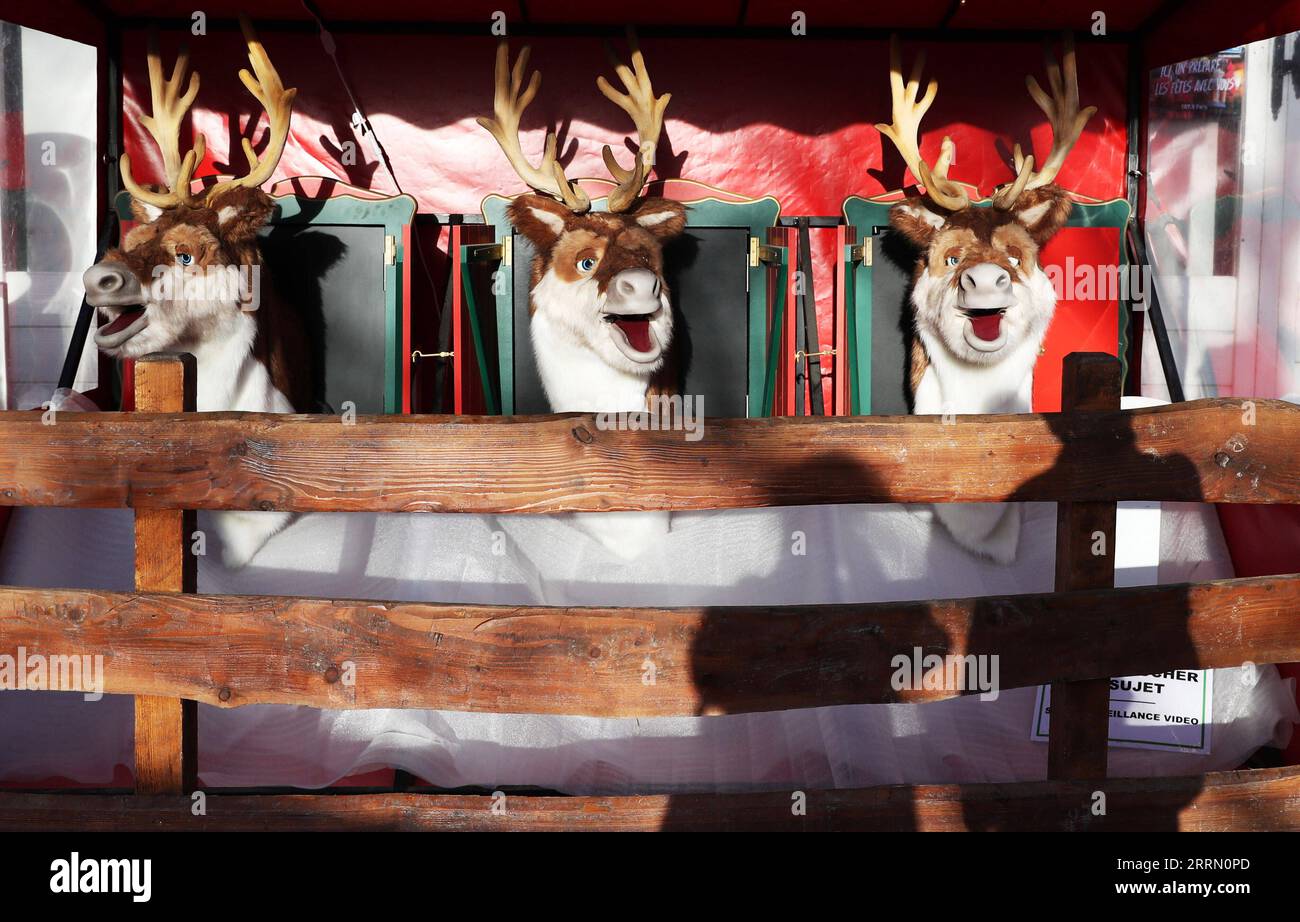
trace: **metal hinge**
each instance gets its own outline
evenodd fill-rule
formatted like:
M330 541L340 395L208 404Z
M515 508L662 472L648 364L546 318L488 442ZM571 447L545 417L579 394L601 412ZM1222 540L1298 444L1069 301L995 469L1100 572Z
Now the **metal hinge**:
M860 259L864 267L871 267L873 263L873 237L866 237L860 246L855 249L855 258Z
M384 263L387 267L395 265L397 256L397 241L395 236L391 235L385 235L384 242Z

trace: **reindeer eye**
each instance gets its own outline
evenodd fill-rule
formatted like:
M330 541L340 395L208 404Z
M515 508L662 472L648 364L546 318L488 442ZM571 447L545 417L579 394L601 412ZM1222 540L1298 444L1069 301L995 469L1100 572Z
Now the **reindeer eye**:
M950 255L945 258L945 265L948 267L955 267L959 264L960 260L958 256Z
M192 254L184 252L180 252L176 254L176 261L182 266L189 266L192 264L193 258Z
M597 264L597 260L593 257L587 257L578 261L576 264L577 269L581 272L585 274L592 272L595 268Z

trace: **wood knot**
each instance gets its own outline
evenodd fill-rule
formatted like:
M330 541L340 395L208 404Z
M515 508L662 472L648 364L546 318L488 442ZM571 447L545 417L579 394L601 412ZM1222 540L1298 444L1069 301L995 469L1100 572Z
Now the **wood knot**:
M1232 459L1228 454L1222 451L1220 451L1215 453L1213 460L1218 467L1225 468L1231 463Z
M332 665L325 671L324 676L326 682L330 684L336 683L340 677L340 671L337 666Z
M219 689L217 697L222 702L228 702L232 696L232 690L228 687L224 686Z
M585 426L579 425L572 430L572 434L576 440L584 444L589 444L593 441L593 437L589 430L586 429Z
M275 511L275 504L269 500L262 500L257 505L259 510L266 512Z

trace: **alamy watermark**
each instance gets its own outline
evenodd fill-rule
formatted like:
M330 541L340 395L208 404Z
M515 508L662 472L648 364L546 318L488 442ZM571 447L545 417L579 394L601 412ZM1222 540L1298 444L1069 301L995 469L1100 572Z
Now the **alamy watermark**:
M260 306L261 267L257 265L191 266L159 265L154 267L150 293L154 302L178 301L217 301L238 303L242 311L255 312Z
M1066 256L1063 265L1053 264L1043 266L1043 270L1053 286L1057 299L1082 302L1101 301L1107 302L1122 301L1130 303L1136 311L1145 309L1147 295L1152 289L1152 275L1148 266L1099 265L1086 262L1077 262L1073 256Z
M15 654L0 653L0 691L81 691L86 701L98 701L104 696L104 664L102 655L50 655L29 653L25 647L19 646Z
M689 442L699 441L703 436L704 419L703 414L704 395L657 395L649 398L647 410L597 413L595 419L596 429L608 431L681 431L685 433L685 440Z
M891 686L895 691L914 690L939 690L955 692L981 692L980 700L995 701L999 696L999 655L924 654L922 647L914 647L910 654L896 654L890 662L895 671L891 677Z

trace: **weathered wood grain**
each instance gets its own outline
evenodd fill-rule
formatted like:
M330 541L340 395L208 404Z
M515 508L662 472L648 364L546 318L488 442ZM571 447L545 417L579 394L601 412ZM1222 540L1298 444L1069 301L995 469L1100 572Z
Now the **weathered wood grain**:
M792 790L750 794L583 797L478 796L410 793L337 795L252 795L208 794L205 815L194 816L189 797L0 793L0 831L206 830L243 831L298 830L321 831L522 830L581 831L725 830L806 831L855 830L903 831L1030 830L1067 831L1300 831L1300 766L1169 778L871 788L805 792L804 815L794 814ZM1105 815L1093 815L1094 794L1105 793Z
M960 417L948 426L936 417L708 419L702 440L688 443L678 431L629 432L599 428L595 417L359 417L353 426L331 417L248 414L62 414L54 426L44 426L36 413L0 412L0 505L348 511L433 511L489 513L722 508L834 503L1048 500L1099 501L1153 499L1245 503L1300 502L1300 407L1278 401L1256 401L1252 419L1240 400L1204 400L1165 407L1108 413Z
M895 689L895 655L996 656L998 689L1182 669L1300 661L1300 575L1177 585L942 601L818 606L651 609L494 607L233 596L0 588L0 640L33 652L102 653L107 692L185 697L224 707L271 702L333 708L409 707L623 717L736 713L856 703L939 700L963 694L962 684ZM972 677L964 688L979 691Z
M197 703L173 697L141 695L135 699L134 728L135 782L138 793L173 794L193 790L197 783ZM189 536L194 530L194 512L168 509L137 509L135 513L135 587L139 591L195 592L197 571L195 557L189 553ZM154 354L136 361L134 373L135 406L142 412L192 412L195 406L196 362L191 355Z
M1083 682L1053 684L1051 688L1051 724L1049 734L1048 777L1052 780L1102 778L1107 774L1110 693L1108 676ZM1113 588L1117 506L1113 501L1095 502L1063 502L1058 505L1054 590L1059 591ZM1067 412L1102 412L1119 410L1122 385L1120 360L1104 353L1072 353L1065 358L1062 377L1062 411Z

